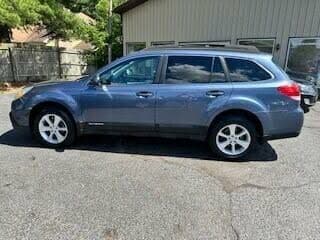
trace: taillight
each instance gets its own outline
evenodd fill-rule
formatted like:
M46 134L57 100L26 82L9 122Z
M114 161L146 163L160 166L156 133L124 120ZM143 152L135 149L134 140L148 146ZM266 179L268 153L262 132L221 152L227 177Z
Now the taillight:
M292 83L292 84L281 86L277 88L278 92L279 92L283 95L284 95L294 100L299 101L301 100L301 93L299 85L295 83Z

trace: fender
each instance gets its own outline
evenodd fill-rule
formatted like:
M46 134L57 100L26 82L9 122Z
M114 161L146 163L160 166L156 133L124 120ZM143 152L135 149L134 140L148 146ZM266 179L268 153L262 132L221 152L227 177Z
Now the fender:
M252 113L264 112L268 111L268 106L267 106L260 101L260 100L243 96L233 96L233 97L229 99L225 106L225 108L231 109L229 108L242 109L248 111Z
M43 103L48 102L56 103L61 105L65 108L67 109L74 119L76 123L78 123L82 121L81 109L79 105L79 100L77 95L74 96L66 93L58 89L54 89L56 90L42 92L38 91L34 93L34 97L28 98L29 102L25 102L25 108L29 110L31 112L32 109L38 105Z
M237 110L249 112L257 117L263 126L265 126L264 129L268 129L272 128L272 121L269 115L267 114L268 110L268 106L263 104L262 102L257 99L248 98L244 96L232 96L234 97L230 98L222 108L218 109L211 113L211 116L207 126L210 126L211 124L215 119L217 117L225 112L227 112L231 110ZM268 134L265 131L264 134Z

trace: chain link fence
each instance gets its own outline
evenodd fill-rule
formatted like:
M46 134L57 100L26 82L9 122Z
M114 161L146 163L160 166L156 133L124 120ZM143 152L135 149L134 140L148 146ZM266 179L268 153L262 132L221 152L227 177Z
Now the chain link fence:
M87 63L87 54L78 51L57 49L40 49L18 48L10 48L8 49L0 49L0 82L35 82L51 80L60 78L69 79L74 79L84 75L90 74L97 69Z

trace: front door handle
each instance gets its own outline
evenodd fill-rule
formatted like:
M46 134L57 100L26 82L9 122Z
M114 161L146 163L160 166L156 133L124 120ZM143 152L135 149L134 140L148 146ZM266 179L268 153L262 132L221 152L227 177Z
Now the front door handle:
M152 94L154 93L150 92L143 91L141 92L136 93L137 97L142 98L146 98L151 97L154 95Z
M213 98L220 97L218 96L223 96L225 93L222 91L216 90L213 90L206 92L206 96Z

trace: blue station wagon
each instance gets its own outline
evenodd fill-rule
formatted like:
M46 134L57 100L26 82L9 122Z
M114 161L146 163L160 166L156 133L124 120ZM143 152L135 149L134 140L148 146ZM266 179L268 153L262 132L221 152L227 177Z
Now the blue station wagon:
M126 56L99 70L96 74L74 81L62 81L38 83L24 89L22 95L13 101L10 116L14 128L29 127L35 138L45 145L51 147L59 147L72 144L77 136L88 134L115 134L195 139L208 142L212 150L221 157L229 159L237 159L245 157L262 140L268 140L293 137L298 136L302 128L304 115L300 105L300 87L288 78L285 72L272 62L271 56L249 49L231 46L227 47L199 48L181 47L151 48Z

